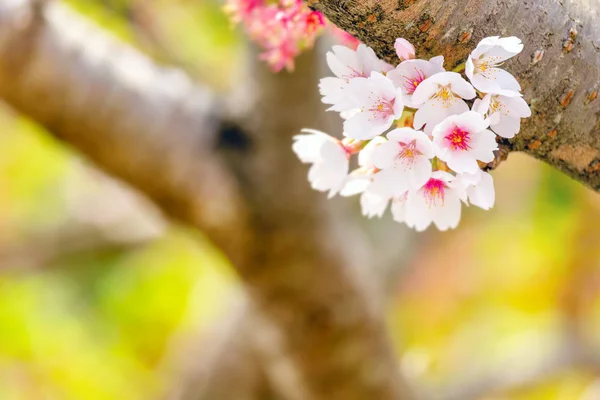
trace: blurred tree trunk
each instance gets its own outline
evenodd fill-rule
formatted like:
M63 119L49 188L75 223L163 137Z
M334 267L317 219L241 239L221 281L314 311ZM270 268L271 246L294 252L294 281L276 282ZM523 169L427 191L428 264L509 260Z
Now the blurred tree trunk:
M370 294L376 291L373 281L359 266L371 260L351 236L357 232L333 220L326 197L311 190L306 181L306 168L296 161L290 149L291 137L318 112L314 57L306 56L298 62L308 73L304 81L287 74L273 75L262 66L254 71L256 82L225 101L192 84L181 71L158 68L140 54L115 41L56 2L51 2L44 8L35 8L30 1L0 1L0 94L10 105L44 125L52 134L77 149L100 166L146 193L168 214L204 230L227 255L242 278L250 304L281 334L281 346L298 376L297 380L302 399L406 399L398 371L396 357L385 331L380 302ZM274 103L278 105L278 115L272 115Z

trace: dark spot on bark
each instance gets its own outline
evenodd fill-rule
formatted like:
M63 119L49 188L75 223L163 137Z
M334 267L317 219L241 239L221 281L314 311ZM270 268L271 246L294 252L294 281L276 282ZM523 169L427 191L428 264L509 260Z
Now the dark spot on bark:
M422 14L418 20L417 24L418 28L422 33L427 32L434 22L434 18L427 12L426 12Z
M540 140L534 140L527 145L528 149L533 150L534 150L540 147L542 143Z
M416 0L398 0L396 10L401 11L406 9L415 3Z
M589 173L595 173L599 171L600 171L600 159L596 159L592 161L586 169L586 172Z
M251 147L252 143L249 136L239 125L226 122L221 126L216 147L219 150L225 150L248 151Z

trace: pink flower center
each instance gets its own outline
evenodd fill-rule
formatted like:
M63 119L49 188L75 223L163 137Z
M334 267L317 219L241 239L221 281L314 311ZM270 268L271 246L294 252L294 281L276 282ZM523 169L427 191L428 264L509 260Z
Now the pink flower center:
M430 206L434 206L438 205L438 200L442 206L444 203L445 190L447 187L445 181L438 179L430 178L428 182L423 186L424 195L426 203Z
M426 78L422 70L415 68L415 75L411 76L403 76L404 80L404 87L408 94L413 94L416 89L422 81L426 79Z
M449 146L455 151L464 151L470 149L469 143L471 139L470 138L470 133L458 127L454 127L454 128L450 133L446 135L444 139L447 141Z
M415 139L412 142L406 143L399 142L400 150L397 155L397 159L404 161L410 164L412 164L417 156L423 154L417 149Z
M394 115L394 105L395 99L389 100L382 97L379 97L372 107L368 109L372 114L372 119L383 119L389 116Z

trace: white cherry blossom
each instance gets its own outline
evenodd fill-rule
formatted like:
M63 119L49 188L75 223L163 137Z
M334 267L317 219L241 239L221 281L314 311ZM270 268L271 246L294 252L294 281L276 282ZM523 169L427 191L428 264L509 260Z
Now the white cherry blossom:
M400 92L389 79L380 73L374 72L368 79L355 79L351 81L346 92L357 107L358 111L344 121L344 135L348 137L360 140L369 140L389 129L395 119L398 119L402 114L404 106Z
M487 117L490 122L490 129L500 136L508 139L512 138L519 132L520 128L521 118L526 118L531 116L531 111L528 105L518 92L507 90L502 90L497 93L488 93L480 100L476 100L473 105L473 110Z
M422 81L415 90L412 97L412 104L419 108L415 114L413 125L415 129L419 129L426 125L425 130L426 133L431 133L436 125L447 117L452 115L464 113L469 110L469 107L463 99L472 100L476 95L474 88L456 72L440 72Z
M469 173L457 174L456 179L462 185L466 192L467 197L470 203L485 210L491 209L494 205L495 201L495 191L492 176L488 173L478 169L476 173Z
M520 91L521 87L512 74L498 67L506 60L520 53L523 49L523 45L520 39L516 37L511 37L501 38L497 36L484 38L477 46L476 49L472 52L467 60L465 68L465 73L475 88L480 91L485 93L496 92L503 89L515 91Z
M305 129L302 131L308 134L294 136L293 150L302 162L312 164L308 174L308 178L312 185L313 189L320 191L329 191L329 197L333 196L342 189L349 169L349 155L342 143L338 140L320 131L309 129Z
M372 72L379 72L384 73L393 69L393 66L379 59L372 49L361 43L355 51L345 46L333 46L333 51L328 52L326 56L328 66L336 77L328 77L320 80L319 87L323 103L332 105L329 110L341 112L353 109L353 105L349 100L345 92L351 79L359 78L368 78Z
M417 190L409 191L406 201L406 208L404 218L407 225L419 231L423 231L433 222L439 230L453 229L458 225L461 215L461 200L465 199L464 189L454 183L454 176L444 171L434 171L432 176L425 185Z
M482 115L471 110L464 113L448 117L434 128L433 135L433 143L435 155L444 162L454 171L458 173L468 172L475 173L479 169L477 160L487 163L493 161L494 157L493 151L498 149L494 133L488 130L489 121L485 120Z
M531 116L531 111L519 92L520 86L511 74L499 68L503 62L521 51L523 46L518 38L491 37L482 40L467 60L466 72L471 84L457 73L443 70L443 56L434 57L428 61L415 59L415 48L406 40L398 39L394 46L401 63L396 68L379 59L371 49L362 45L355 51L337 45L327 56L327 61L335 76L322 79L319 86L324 102L342 116L345 139L339 140L319 131L303 130L303 134L294 137L293 150L302 162L311 164L308 179L314 189L344 196L359 195L362 214L370 218L383 216L389 205L393 219L421 232L433 224L440 230L455 228L460 221L462 202L487 210L493 207L495 200L493 177L480 169L479 164L491 162L497 149L496 135L511 139L519 132L521 119ZM350 156L357 156L358 167L349 173ZM413 128L396 128L393 123L401 119L401 124ZM478 88L482 99L475 99Z
M399 64L395 69L388 72L387 76L397 87L401 88L405 106L412 108L416 108L412 101L413 94L421 82L437 73L444 72L443 64L444 60L444 56L437 56L428 61L418 59L405 61Z
M408 128L401 128L393 130L387 134L388 141L375 148L371 158L374 165L381 170L374 182L376 188L380 185L388 188L388 194L393 196L401 194L412 188L418 188L425 184L431 176L432 171L431 160L434 156L432 142L423 132ZM382 188L381 192L385 193Z

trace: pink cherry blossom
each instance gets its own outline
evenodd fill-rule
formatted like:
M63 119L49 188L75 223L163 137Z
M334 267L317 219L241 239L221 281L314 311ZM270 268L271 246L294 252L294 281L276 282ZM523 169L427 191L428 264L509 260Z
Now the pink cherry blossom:
M332 105L328 110L342 112L356 108L355 104L351 102L350 98L346 92L351 80L355 78L367 78L371 76L372 72L379 72L384 73L393 69L393 66L381 60L377 57L372 49L361 43L355 51L343 46L334 46L332 50L326 54L327 64L336 77L327 77L320 80L319 87L323 103Z
M346 92L357 110L356 113L344 121L344 135L355 139L364 140L368 140L384 132L391 127L393 121L401 116L404 108L400 90L396 88L392 82L382 74L375 72L368 78L361 78L351 80Z
M256 42L265 50L261 55L261 59L265 60L275 72L279 71L284 68L291 71L294 67L294 58L302 51L313 46L317 36L325 26L325 19L321 13L311 10L300 0L280 0L276 1L254 0L227 0L225 10L230 16L233 23L242 23L252 40Z
M373 151L372 160L374 165L379 169L383 170L378 176L382 177L373 184L387 187L389 195L400 195L412 188L420 188L431 176L432 168L430 159L434 156L431 140L421 131L416 131L410 128L401 128L393 130L387 134L388 141L380 145Z
M444 56L437 56L428 61L418 59L405 61L400 64L386 75L394 84L402 90L402 96L406 107L416 108L412 101L412 96L419 85L426 79L436 74L444 71L443 64L444 60Z
M461 215L461 199L465 199L464 190L454 182L454 176L444 171L435 171L430 179L420 188L416 190L409 191L406 199L405 221L407 225L419 231L423 231L433 222L438 229L442 231L455 228L459 223Z
M473 111L469 111L462 114L448 117L443 121L437 125L433 132L433 143L435 155L441 160L446 162L449 168L458 173L468 172L473 174L479 169L477 160L487 163L494 159L493 151L498 149L494 133L488 130L489 123L479 114Z

